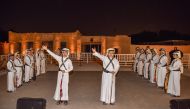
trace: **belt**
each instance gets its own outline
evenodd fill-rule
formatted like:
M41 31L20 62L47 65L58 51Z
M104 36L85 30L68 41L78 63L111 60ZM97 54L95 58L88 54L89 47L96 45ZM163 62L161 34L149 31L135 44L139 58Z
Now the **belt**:
M11 70L7 70L9 72L13 72Z
M160 67L166 67L168 65L166 64L162 66Z
M26 64L24 65L28 66L30 65Z
M14 66L17 67L23 67L21 66Z
M174 71L182 71L180 70L171 70Z
M60 72L66 73L65 70L58 69L60 70L57 71L62 71ZM65 72L63 72L63 71L64 71Z
M9 72L13 72L15 71L7 70Z
M107 73L111 73L111 72L105 69L102 70Z

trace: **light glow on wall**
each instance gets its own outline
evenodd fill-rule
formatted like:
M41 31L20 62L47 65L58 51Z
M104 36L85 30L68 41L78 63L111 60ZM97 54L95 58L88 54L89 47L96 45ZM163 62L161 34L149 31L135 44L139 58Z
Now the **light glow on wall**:
M14 43L10 43L10 53L13 54L14 52L15 46L14 48Z

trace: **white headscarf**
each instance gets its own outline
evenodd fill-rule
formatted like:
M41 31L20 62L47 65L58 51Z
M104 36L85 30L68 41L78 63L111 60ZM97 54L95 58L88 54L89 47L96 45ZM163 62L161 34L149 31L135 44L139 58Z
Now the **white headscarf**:
M115 49L113 48L108 48L106 52L106 54L107 56L110 51L114 51L114 55L115 53Z
M172 54L175 54L179 57L177 58L181 58L181 54L180 51L176 51Z
M32 51L30 49L26 49L24 54L27 55L28 53L28 52Z
M70 50L68 48L64 48L60 51L66 51L67 52L67 56L68 58L70 54Z
M164 54L166 54L166 52L165 48L160 48L159 52L160 51L164 51Z

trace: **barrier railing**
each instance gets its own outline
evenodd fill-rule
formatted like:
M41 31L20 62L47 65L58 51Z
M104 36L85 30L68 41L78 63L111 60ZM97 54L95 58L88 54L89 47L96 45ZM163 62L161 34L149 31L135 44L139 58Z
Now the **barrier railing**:
M74 62L84 62L82 63L86 62L85 63L93 62L98 60L100 60L91 54L93 53L83 53L79 54L79 56L75 53L71 54L70 55L70 59ZM118 60L119 61L121 66L127 66L129 67L133 65L134 61L135 54L115 54L115 56ZM184 54L182 60L183 64L185 68L190 68L190 54ZM56 62L49 54L46 54L46 62L52 64ZM0 55L0 62L5 61L9 60L8 59L8 56L6 55Z

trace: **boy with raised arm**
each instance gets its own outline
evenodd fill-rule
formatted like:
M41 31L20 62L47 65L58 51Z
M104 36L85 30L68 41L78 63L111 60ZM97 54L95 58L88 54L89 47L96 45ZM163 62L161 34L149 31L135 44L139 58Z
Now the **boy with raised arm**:
M64 102L65 105L69 104L68 103L69 98L68 95L68 90L69 76L69 72L73 70L73 67L72 62L69 58L69 49L65 48L64 47L61 51L61 56L57 55L48 49L47 50L47 46L42 46L42 49L47 51L54 59L58 61L59 67L58 75L57 80L57 84L54 96L54 98L57 102L57 104L59 104L63 102Z
M99 58L103 63L103 71L102 78L101 91L101 95L100 99L103 103L103 105L109 104L114 105L115 103L115 77L118 71L120 66L118 60L114 57L115 51L115 50L116 49L112 48L107 49L107 55L105 56L100 54L95 50L97 49L92 48L93 55Z

